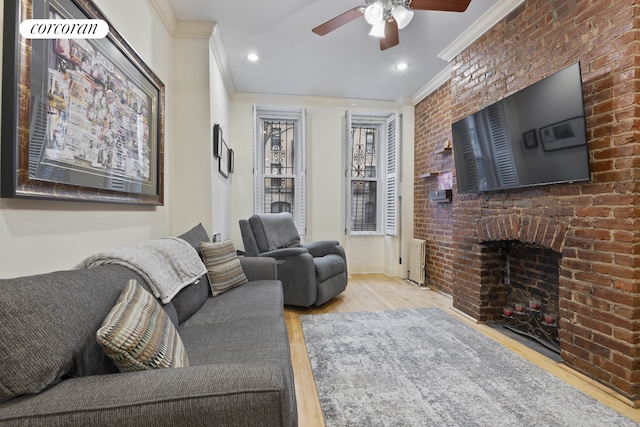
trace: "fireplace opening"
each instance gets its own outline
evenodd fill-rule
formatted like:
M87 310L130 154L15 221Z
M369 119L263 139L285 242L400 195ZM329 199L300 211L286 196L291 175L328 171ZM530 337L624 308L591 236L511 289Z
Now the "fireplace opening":
M560 353L560 343L558 338L559 310L559 270L561 254L551 249L535 244L512 240L512 241L489 242L488 245L496 245L492 251L497 258L493 263L496 276L496 285L493 289L493 305L496 311L500 311L499 315L493 314L493 326L513 337L514 333L526 338L518 340L550 357L549 350L557 355ZM545 347L544 351L540 346Z

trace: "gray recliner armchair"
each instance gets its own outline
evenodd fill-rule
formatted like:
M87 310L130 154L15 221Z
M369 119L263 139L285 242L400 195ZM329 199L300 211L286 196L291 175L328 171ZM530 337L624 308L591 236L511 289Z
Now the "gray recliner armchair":
M345 251L338 241L319 241L301 245L299 235L290 213L279 213L275 214L255 214L247 220L239 220L246 256L270 257L277 259L278 279L283 283L284 304L305 307L322 305L346 289L348 275Z

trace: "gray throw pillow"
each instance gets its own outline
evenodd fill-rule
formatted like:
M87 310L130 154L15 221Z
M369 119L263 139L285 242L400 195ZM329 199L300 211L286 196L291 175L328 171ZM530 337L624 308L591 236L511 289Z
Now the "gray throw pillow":
M96 335L97 342L103 347L105 352L114 362L121 372L189 366L187 354L182 341L175 327L163 309L154 296L140 286L136 280L132 279L126 285L119 298L104 320Z
M201 245L204 257L203 261L207 269L212 292L214 297L233 288L244 284L248 281L245 275L232 241L223 241L225 242L207 243L202 243Z
M185 287L171 300L177 313L179 325L184 322L200 309L210 295L210 284L206 273L200 279L192 284ZM211 242L205 230L201 223L178 237L188 242L198 253L202 259L202 253L200 247L201 242Z

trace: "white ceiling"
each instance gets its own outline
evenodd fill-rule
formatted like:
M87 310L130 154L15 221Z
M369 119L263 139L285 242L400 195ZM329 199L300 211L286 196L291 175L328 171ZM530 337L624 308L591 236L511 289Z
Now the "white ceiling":
M413 21L400 32L400 45L380 52L378 39L368 35L370 27L362 17L324 36L313 34L311 29L348 10L364 4L364 0L277 0L273 1L253 0L167 0L178 21L215 21L224 47L235 91L241 92L365 99L397 102L403 99L413 99L425 86L449 65L438 55L471 27L476 29L490 15L495 15L498 0L472 0L468 10L462 13L450 12L416 11ZM248 62L246 55L251 52L258 54L261 59L255 63ZM401 72L394 68L398 62L407 62L410 68ZM502 4L519 2L500 0Z

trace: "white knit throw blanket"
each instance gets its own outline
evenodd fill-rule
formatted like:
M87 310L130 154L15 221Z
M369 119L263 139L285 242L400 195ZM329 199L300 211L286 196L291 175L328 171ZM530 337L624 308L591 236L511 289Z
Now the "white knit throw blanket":
M116 264L126 266L144 278L153 292L154 296L166 304L183 288L190 284L207 272L206 268L195 249L186 241L179 238L170 237L156 240L150 240L109 250L92 255L74 267L76 269L89 268L109 264Z

